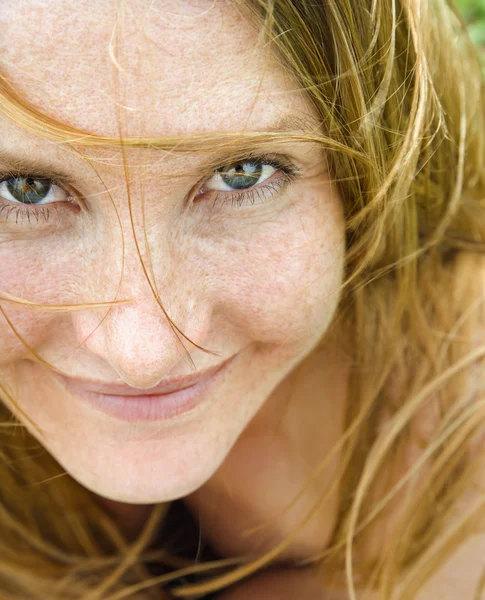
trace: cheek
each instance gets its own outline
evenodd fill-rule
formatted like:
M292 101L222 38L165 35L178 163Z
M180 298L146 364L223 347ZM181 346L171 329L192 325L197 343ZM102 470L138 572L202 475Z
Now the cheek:
M325 330L337 306L343 274L344 230L340 201L334 193L323 193L320 188L319 193L307 191L304 198L291 198L280 211L272 208L232 214L211 222L206 231L202 228L178 233L171 238L166 231L158 231L157 238L169 240L166 245L157 244L155 234L151 241L153 263L163 302L171 308L188 296L201 305L210 305L212 315L210 329L213 336L222 335L270 344L308 345L310 338L319 338ZM108 301L114 297L118 276L119 253L108 243L105 248L99 241L107 238L98 234L90 245L86 230L84 236L67 236L42 240L20 240L0 245L0 292L38 303L59 304ZM48 339L58 346L62 340L72 343L69 327L70 314L28 310L6 302L0 304L6 315L0 314L0 363L29 356L29 351L9 325L8 319L21 337L32 349L40 348ZM130 285L141 276L139 267L128 274L128 266L124 275ZM133 248L126 255L126 266L132 263ZM123 288L120 296L131 295L132 290ZM143 294L150 293L145 283Z
M22 302L29 304L50 305L76 303L87 274L84 270L79 252L75 253L71 243L63 247L57 242L37 239L21 240L14 239L0 244L0 297L14 299L20 302L0 301L0 364L31 355L27 346L35 350L62 328L66 318L66 313L57 313L23 306Z
M337 197L323 199L320 193L300 203L294 202L275 217L269 218L261 225L246 232L243 226L216 247L205 248L201 245L195 254L203 260L198 263L201 271L207 273L212 304L215 311L219 311L223 322L230 320L233 327L240 328L247 336L264 343L274 343L308 341L309 336L321 334L333 316L339 299L339 292L343 277L344 228L340 205Z
M37 313L20 309L14 308L10 305L4 304L1 306L0 323L0 364L10 363L12 360L32 356L29 347L34 349L44 342L48 335L52 322L52 316L41 315Z

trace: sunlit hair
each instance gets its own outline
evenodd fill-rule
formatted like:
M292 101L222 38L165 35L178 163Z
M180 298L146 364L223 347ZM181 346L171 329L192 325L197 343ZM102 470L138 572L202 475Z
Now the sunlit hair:
M240 3L283 68L294 76L320 115L319 126L295 127L293 131L210 135L159 139L103 138L70 128L39 113L18 96L6 78L0 78L0 113L25 129L80 153L96 146L137 147L179 152L225 152L230 159L245 158L248 151L276 140L319 144L343 199L347 230L346 276L338 314L322 344L344 339L352 365L346 430L337 448L343 455L341 474L335 482L340 494L339 519L328 549L307 561L329 581L345 579L352 600L358 588L373 587L381 599L413 599L422 585L484 520L485 498L470 510L456 514L455 505L472 483L483 452L479 436L485 425L485 405L480 377L485 347L478 345L485 323L483 306L485 231L484 100L479 62L454 7L441 0L372 0L325 2L254 0ZM163 598L162 583L169 585L177 576L197 571L209 574L205 583L172 587L175 597L191 597L216 591L276 561L292 538L262 556L194 566L167 550L146 550L167 513L167 505L158 505L135 543L127 542L88 491L74 481L4 409L0 473L0 598L109 600ZM161 561L174 572L152 579L143 561ZM32 310L75 310L91 306L31 307ZM392 512L394 519L382 538L382 521ZM187 347L192 343L172 322L174 332ZM330 493L328 489L307 519L321 509ZM379 548L369 542L379 530ZM2 303L19 301L2 293ZM330 456L321 456L323 469Z

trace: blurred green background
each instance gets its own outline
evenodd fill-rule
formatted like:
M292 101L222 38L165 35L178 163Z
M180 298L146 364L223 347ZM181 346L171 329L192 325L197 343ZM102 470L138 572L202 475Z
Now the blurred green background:
M469 27L470 36L474 42L478 44L483 49L485 49L485 0L456 0L456 3Z

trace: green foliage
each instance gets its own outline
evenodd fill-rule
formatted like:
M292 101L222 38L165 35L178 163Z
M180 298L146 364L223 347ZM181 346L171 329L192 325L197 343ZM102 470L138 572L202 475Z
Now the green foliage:
M485 48L485 0L456 0L456 3L469 27L470 37L474 42L483 48Z

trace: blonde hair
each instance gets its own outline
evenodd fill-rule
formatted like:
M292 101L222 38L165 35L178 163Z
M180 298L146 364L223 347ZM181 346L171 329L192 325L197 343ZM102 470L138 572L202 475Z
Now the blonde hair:
M0 77L0 113L35 134L74 146L115 145L205 151L220 148L242 158L248 145L280 139L318 143L325 151L330 171L342 194L347 226L346 280L334 330L344 331L352 366L346 430L338 447L343 451L339 517L330 546L312 561L330 574L345 571L350 598L356 598L355 584L372 587L382 599L413 599L425 581L480 524L485 514L485 499L457 519L455 506L476 477L485 417L479 372L485 348L478 343L484 325L483 288L485 228L484 103L480 65L455 8L442 0L374 0L327 2L299 2L295 0L253 0L244 3L285 70L295 76L321 118L321 130L311 132L211 135L166 139L105 138L78 131L41 114L19 97L6 79ZM87 491L69 477L47 453L31 457L32 447L39 447L4 407L0 502L0 598L109 600L163 598L163 591L155 586L191 572L219 573L204 583L174 587L171 592L179 598L211 593L273 562L287 542L257 558L193 566L165 550L147 550L155 529L161 525L168 507L157 505L140 537L130 545ZM369 548L369 541L390 509L398 515L380 548ZM174 571L151 580L143 561L161 561ZM354 565L354 558L364 546L366 560ZM420 425L426 418L433 426L425 432ZM394 465L410 463L404 475ZM414 460L406 462L410 446L415 449ZM317 512L325 501L323 496L313 510Z

